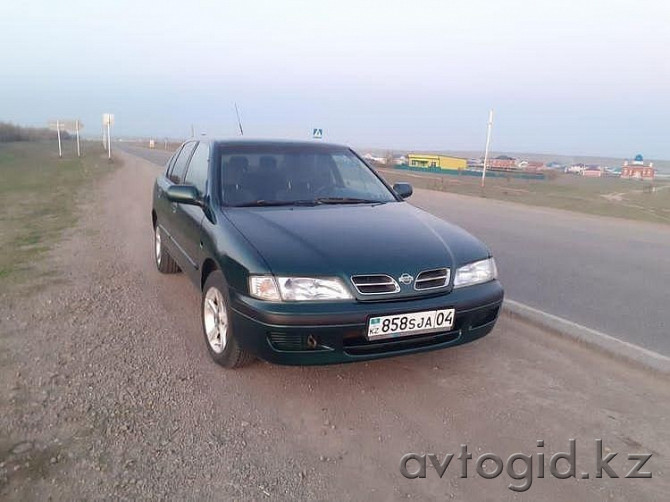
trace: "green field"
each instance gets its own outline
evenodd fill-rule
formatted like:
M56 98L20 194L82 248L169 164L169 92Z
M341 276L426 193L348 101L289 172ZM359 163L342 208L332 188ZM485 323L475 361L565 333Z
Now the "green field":
M553 172L550 179L542 180L526 180L499 178L487 178L484 190L480 185L481 178L465 176L412 172L387 168L378 168L379 173L389 182L408 181L416 187L514 202L531 205L563 209L591 214L670 224L670 181L643 182L613 178L587 178L580 176Z
M65 143L63 159L58 159L57 144L49 142L0 143L0 289L4 290L11 286L23 284L27 281L49 276L50 272L39 267L39 259L61 236L65 230L73 226L76 220L76 209L83 186L111 168L100 147L95 143L84 145L86 155L78 160L71 144Z

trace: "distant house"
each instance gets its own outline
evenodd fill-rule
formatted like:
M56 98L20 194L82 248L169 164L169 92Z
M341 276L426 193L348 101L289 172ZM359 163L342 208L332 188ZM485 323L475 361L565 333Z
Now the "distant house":
M527 171L536 171L545 167L543 162L535 161L522 160L516 164L520 168Z
M484 161L483 163L483 158L470 158L472 159L467 159L467 167L470 169L480 169L483 167Z
M500 155L495 158L488 161L487 167L494 170L513 170L518 168L517 164L517 160L511 157L504 155Z
M625 161L621 169L621 179L653 180L655 176L655 170L652 163L645 165L642 154L638 154L631 163Z
M410 167L433 168L452 170L467 169L467 160L462 158L441 155L433 154L411 153L407 155L408 160L408 164Z
M397 156L393 158L393 163L396 165L405 165L408 163L408 159L406 156L402 155L401 156Z
M581 174L584 170L587 167L582 163L577 163L565 168L565 172L571 174Z
M376 156L370 153L366 153L363 157L364 159L369 161L372 162L382 164L386 164L387 161L386 158L380 156Z
M588 165L581 171L581 175L587 177L602 177L603 175L603 170L600 166L594 165Z

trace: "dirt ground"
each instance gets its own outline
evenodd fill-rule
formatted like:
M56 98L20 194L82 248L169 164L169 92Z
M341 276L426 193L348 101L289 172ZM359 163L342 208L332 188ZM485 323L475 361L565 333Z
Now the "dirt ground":
M0 292L0 498L7 501L95 499L374 500L424 499L443 500L611 500L660 501L670 492L670 381L503 316L492 334L472 344L442 351L359 364L322 367L279 367L260 362L239 371L226 371L209 360L199 322L199 293L183 275L162 276L153 267L149 192L158 168L149 163L122 153L125 164L97 185L94 197L81 208L81 221L47 259L60 280L30 296ZM504 472L495 479L484 479L475 473L476 458L489 451L505 459L514 452L527 454L567 452L570 438L577 441L576 479L556 479L548 475L538 480L534 464L532 486L522 494L508 489L509 483L520 484ZM407 453L457 454L464 443L473 455L467 479L460 478L461 463L455 458L442 477L430 466L424 479L406 479L399 473L400 458ZM620 479L595 478L596 438L617 455L610 463ZM638 453L653 455L641 471L651 471L652 479L624 479L634 462L625 457Z

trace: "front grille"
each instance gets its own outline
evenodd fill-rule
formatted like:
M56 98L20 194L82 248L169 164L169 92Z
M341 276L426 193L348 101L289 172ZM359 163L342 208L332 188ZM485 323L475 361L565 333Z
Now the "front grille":
M377 274L373 275L359 275L351 277L351 279L358 292L362 295L390 294L399 292L400 288L397 282L390 276L383 274Z
M450 277L450 268L439 268L430 270L423 271L418 275L414 286L416 290L422 290L440 288L448 285Z
M450 331L387 339L371 342L363 337L349 339L345 339L343 347L344 352L350 355L369 355L389 353L406 350L416 349L450 342L454 342L460 338L461 333L459 329L455 327Z

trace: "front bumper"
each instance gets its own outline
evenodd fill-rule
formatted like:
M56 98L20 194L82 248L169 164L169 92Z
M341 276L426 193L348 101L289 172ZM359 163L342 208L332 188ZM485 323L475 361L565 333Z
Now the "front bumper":
M482 337L489 333L495 325L504 295L502 287L497 280L487 283L455 290L443 295L393 301L371 302L293 303L275 303L260 301L231 291L232 315L232 326L238 342L242 347L268 362L293 365L326 364L358 361L433 350L466 343ZM455 318L453 327L450 331L373 341L367 341L367 319L372 316L401 314L443 308L455 308Z

